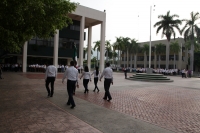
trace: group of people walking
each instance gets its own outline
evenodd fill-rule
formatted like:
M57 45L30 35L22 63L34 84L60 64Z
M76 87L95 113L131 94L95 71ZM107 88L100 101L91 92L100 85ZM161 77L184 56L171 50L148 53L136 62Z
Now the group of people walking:
M78 77L79 73L76 67L76 62L72 61L70 63L70 67L67 68L63 74L62 83L64 83L64 80L67 79L67 88L68 98L67 105L71 105L72 110L76 105L74 101L73 96L75 93L76 87L79 88L79 82L78 78L82 79L83 77L83 83L84 89L85 87L84 93L88 93L89 91L88 86L89 80L91 83L91 76L94 75L94 83L95 87L93 91L95 92L97 90L98 93L99 91L99 89L97 85L99 79L101 82L101 80L104 76L104 87L105 93L103 99L108 101L112 100L111 93L110 95L109 89L111 84L113 84L113 71L110 67L110 63L106 63L106 67L101 74L98 67L96 67L96 68L91 74L87 65L84 67L84 71L81 75L79 78L79 76ZM45 77L46 87L48 95L48 97L53 97L54 91L54 83L57 76L57 70L55 66L51 65L50 65L46 68ZM49 84L51 84L51 89L49 88Z

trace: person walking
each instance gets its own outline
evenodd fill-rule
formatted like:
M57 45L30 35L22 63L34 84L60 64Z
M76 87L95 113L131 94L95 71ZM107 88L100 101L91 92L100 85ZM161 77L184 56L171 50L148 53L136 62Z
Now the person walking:
M54 84L57 74L57 68L53 65L49 65L46 69L45 76L46 88L48 93L48 97L53 97L54 91ZM51 90L50 92L49 85L51 82Z
M99 89L97 85L100 75L99 67L96 67L96 70L94 71L93 72L91 75L91 77L94 73L94 82L95 87L93 91L94 93L97 88L97 92L99 92Z
M125 80L127 77L127 68L125 66L124 70Z
M69 96L68 98L67 105L71 105L71 109L72 109L76 106L73 98L73 91L75 90L76 84L77 82L77 88L79 88L78 81L78 71L74 66L74 61L71 61L70 63L70 67L67 69L66 70L64 73L62 80L62 83L64 83L64 80L67 76L67 88L68 96Z
M103 99L108 101L112 100L112 99L111 95L109 91L110 86L111 82L113 86L113 72L111 68L110 67L110 63L106 63L106 67L103 71L101 75L100 80L100 82L102 78L104 75L104 84L105 94L103 98Z
M88 92L87 93L89 92L88 87L89 79L91 82L91 74L90 74L88 66L85 66L84 69L84 71L81 76L80 79L83 77L83 85L85 89L84 93Z

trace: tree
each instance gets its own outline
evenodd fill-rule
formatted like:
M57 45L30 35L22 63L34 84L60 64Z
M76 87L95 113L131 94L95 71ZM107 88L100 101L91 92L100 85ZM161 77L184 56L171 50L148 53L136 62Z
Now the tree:
M88 53L88 44L87 47L85 47L83 48L85 52L85 56L87 54L87 58L88 60L88 56L87 51ZM91 49L91 55L93 55L93 51Z
M200 42L197 41L199 40L195 37L194 36L194 41L190 40L186 40L185 46L186 48L191 50L191 47L193 41L194 43L194 52L196 52L200 51Z
M142 51L144 54L145 59L144 64L144 68L148 67L147 66L147 55L149 52L149 45L148 44L144 44L142 48Z
M133 62L132 64L133 58L133 54L135 43L138 42L134 39L131 39L130 42L128 49L128 51L130 54L130 59L131 61L130 64L131 69L132 67Z
M182 23L182 21L178 19L173 20L175 19L173 18L178 18L179 16L175 14L174 15L170 15L170 11L168 11L166 15L159 15L158 18L162 20L160 21L155 23L154 26L155 27L159 26L158 27L156 33L160 33L159 32L162 28L162 37L165 36L166 36L167 40L168 40L168 44L166 44L166 69L168 69L169 65L169 54L170 48L169 50L170 40L172 35L174 36L174 40L176 35L176 34L174 30L175 27L179 32L181 35L181 29L180 31L179 25L183 24Z
M139 43L137 43L137 40L133 39L131 41L132 46L133 44L133 48L132 52L134 55L134 68L137 68L136 61L137 63L137 53L139 52L140 48Z
M197 22L197 21L200 17L198 12L196 13L191 12L190 16L191 18L190 20L186 19L184 19L182 20L186 22L186 23L182 30L181 29L181 33L183 33L185 41L187 40L191 40L191 46L190 61L190 70L193 70L194 58L194 38L196 34L197 38L200 34L199 33L199 28L195 22Z
M130 44L129 40L131 39L129 37L125 37L125 39L123 36L122 41L124 54L124 67L126 67L125 64L125 57L127 57L127 68L128 66L128 49ZM126 52L127 55L125 55Z
M115 64L116 56L117 58L117 53L115 52L117 48L117 43L116 42L112 44L113 51L112 52L113 63L111 64Z
M176 56L175 55L180 52L181 48L179 45L180 44L176 41L172 42L171 41L170 50L174 55L174 68L175 70L175 66Z
M75 10L77 5L77 3L71 2L68 0L47 0L43 1L39 0L1 0L0 5L1 12L0 13L0 45L1 49L2 49L9 52L19 52L23 46L24 42L31 39L32 37L37 36L40 38L49 38L55 33L56 29L61 29L68 26L68 24L72 23L72 21L68 16L68 14Z
M93 49L94 51L97 50L97 67L98 65L98 51L100 51L100 41L97 41L92 43L95 43L95 45Z
M161 43L157 44L155 46L156 55L157 53L159 56L159 68L160 70L160 65L161 57L160 59L161 53L162 55L165 51L165 45Z
M116 43L115 41L116 50L118 50L118 65L117 70L118 72L118 67L119 67L121 63L120 64L121 60L121 56L120 51L122 50L123 46L122 41L122 37L116 37ZM120 61L120 62L119 63L119 61Z

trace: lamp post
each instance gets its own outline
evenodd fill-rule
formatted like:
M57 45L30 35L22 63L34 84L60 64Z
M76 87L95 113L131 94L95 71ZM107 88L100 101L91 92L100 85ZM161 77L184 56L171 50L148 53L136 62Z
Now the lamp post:
M149 48L149 68L151 68L151 16L152 6L150 6L150 35Z
M151 22L152 10L152 6L150 6L150 35L149 48L149 68L151 68ZM154 6L155 8L155 5Z

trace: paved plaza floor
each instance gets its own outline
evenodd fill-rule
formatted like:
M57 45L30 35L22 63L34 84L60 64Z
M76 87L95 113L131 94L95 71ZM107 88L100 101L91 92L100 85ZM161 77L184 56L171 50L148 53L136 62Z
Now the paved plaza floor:
M63 74L58 74L58 78L55 83L55 88L53 97L47 99L47 94L45 86L44 73L24 73L4 72L3 75L4 79L0 80L0 133L81 133L169 133L173 132L178 133L200 133L200 78L181 78L181 76L168 76L175 82L165 83L148 82L125 80L123 73L114 73L114 84L111 86L110 91L113 99L110 102L103 100L104 91L103 86L103 81L97 83L100 89L100 93L93 92L94 86L93 80L89 84L89 94L84 94L84 88L81 80L79 84L80 86L76 91L74 98L77 106L73 109L66 105L67 98L66 83L62 84L61 79ZM129 77L132 74L128 73Z

